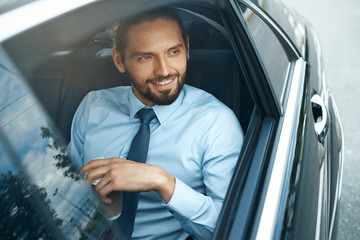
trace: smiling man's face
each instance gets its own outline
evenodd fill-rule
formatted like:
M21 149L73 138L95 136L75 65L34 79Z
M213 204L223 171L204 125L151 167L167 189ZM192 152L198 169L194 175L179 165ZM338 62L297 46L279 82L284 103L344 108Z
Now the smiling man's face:
M184 83L186 72L186 66L188 57L188 40L186 44L182 38L180 29L175 21L160 18L149 22L145 22L138 25L134 25L130 27L127 33L127 45L121 59L121 54L114 49L113 54L114 61L119 71L128 75L131 81L135 96L147 106L160 105L168 105L175 101L180 93Z

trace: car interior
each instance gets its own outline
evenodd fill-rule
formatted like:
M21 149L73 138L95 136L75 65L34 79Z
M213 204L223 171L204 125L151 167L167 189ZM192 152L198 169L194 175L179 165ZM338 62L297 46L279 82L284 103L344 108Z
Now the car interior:
M73 117L78 106L87 93L91 91L119 86L130 85L124 74L117 71L112 59L112 42L109 34L116 18L112 15L108 18L94 18L90 24L86 26L89 16L89 12L95 11L97 5L113 4L99 1L94 7L59 17L58 21L49 21L33 28L16 36L3 44L16 67L10 69L15 73L19 71L33 90L52 122L47 125L60 131L51 130L55 133L61 133L66 145L70 140L70 132ZM233 183L229 187L229 199L224 206L225 211L219 217L218 235L225 234L230 225L234 213L241 210L243 216L240 221L247 221L247 216L251 217L254 201L241 201L242 209L238 208L238 201L234 201L243 191L248 170L262 170L262 155L257 155L258 161L248 161L258 148L262 150L259 154L266 154L265 150L268 146L266 141L257 142L257 136L262 128L261 110L258 96L255 92L258 77L263 71L257 71L255 60L246 55L249 50L246 36L244 42L237 41L240 35L235 36L235 30L229 26L219 13L219 9L207 8L207 5L194 5L188 4L182 8L178 8L178 12L183 22L190 41L190 57L188 63L186 83L209 92L235 112L244 132L245 138L237 167L233 177ZM258 184L257 177L252 181L246 181L252 190L252 185ZM119 7L112 11L114 15L124 10ZM272 122L268 119L264 123L266 129ZM246 194L246 196L254 197L256 192L252 195ZM266 140L266 133L261 136ZM230 29L234 35L229 35ZM245 228L245 224L238 225ZM86 30L80 30L81 26ZM68 32L67 27L71 28Z
M129 81L117 70L113 62L111 53L112 43L110 36L111 26L75 47L60 50L49 55L42 65L36 69L28 79L31 86L46 110L63 135L66 141L70 141L70 134L72 118L80 102L89 91L119 86L130 85ZM188 64L186 83L204 90L212 94L235 112L245 133L254 107L253 102L233 50L226 36L226 31L221 31L223 27L218 24L216 25L205 17L200 17L188 11L178 10L183 20L185 28L190 40L190 57Z

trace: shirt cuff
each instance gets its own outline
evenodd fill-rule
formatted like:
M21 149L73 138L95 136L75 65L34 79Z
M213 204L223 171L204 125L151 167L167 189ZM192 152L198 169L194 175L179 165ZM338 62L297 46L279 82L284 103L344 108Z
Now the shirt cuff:
M169 202L164 204L169 210L170 212L174 212L178 216L186 220L189 220L195 215L199 208L203 203L203 195L197 192L176 177L176 182L174 192Z

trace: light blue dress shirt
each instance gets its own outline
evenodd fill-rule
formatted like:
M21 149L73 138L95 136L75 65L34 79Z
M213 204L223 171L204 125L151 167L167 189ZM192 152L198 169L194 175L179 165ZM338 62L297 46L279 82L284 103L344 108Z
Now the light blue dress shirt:
M141 193L134 228L133 239L185 239L189 234L198 239L209 239L218 219L232 174L237 161L243 141L243 134L240 124L232 111L213 96L199 89L185 85L176 101L170 105L162 106L153 106L156 117L150 124L150 140L147 164L155 165L161 167L176 178L176 184L174 193L169 203L165 204L157 193L153 192ZM90 92L83 100L74 116L70 142L68 148L73 159L81 166L95 158L103 157L107 158L114 157L126 158L132 141L140 126L140 121L135 115L144 105L133 93L132 88L128 86Z

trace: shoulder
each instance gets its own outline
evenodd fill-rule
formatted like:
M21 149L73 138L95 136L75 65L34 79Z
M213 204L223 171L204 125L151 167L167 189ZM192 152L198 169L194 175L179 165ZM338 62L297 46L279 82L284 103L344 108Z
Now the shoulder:
M128 107L127 106L129 101L129 97L131 90L131 86L120 86L118 87L106 89L92 91L87 94L80 104L77 110L77 113L82 114L88 115L95 114L100 114L111 111L127 111Z
M127 86L120 86L120 87L91 91L86 95L78 107L76 111L75 116L79 115L83 118L89 118L90 115L97 115L102 114L109 111L116 110L121 110L119 109L125 110L127 109L126 104L128 100L131 89L131 87Z
M131 90L131 86L119 86L119 87L97 90L89 92L85 98L87 102L92 103L90 104L96 103L103 102L110 103L108 102L119 103L124 102L124 99L127 99L129 95Z
M187 111L188 117L190 120L187 126L191 126L190 128L196 133L199 141L200 151L206 150L212 152L218 152L220 148L220 153L231 149L235 152L237 152L243 141L244 135L241 125L233 111L223 103L212 95L202 90L188 86L184 87L185 92L184 105Z
M183 105L190 110L191 109L196 110L197 113L209 114L213 115L217 115L225 113L232 115L233 111L223 103L211 94L205 91L188 85L184 85L185 96L184 98Z
M186 85L184 85L185 96L183 103L184 109L188 115L194 125L205 129L210 132L213 131L224 131L225 128L229 128L231 130L242 134L242 130L239 122L236 116L232 110L214 96L200 89Z

